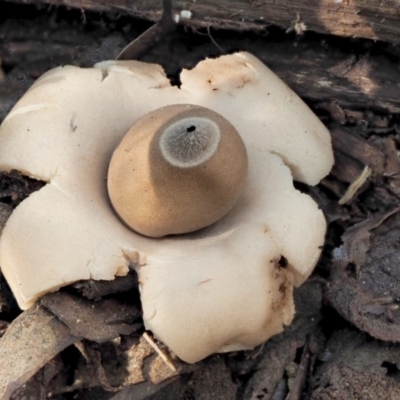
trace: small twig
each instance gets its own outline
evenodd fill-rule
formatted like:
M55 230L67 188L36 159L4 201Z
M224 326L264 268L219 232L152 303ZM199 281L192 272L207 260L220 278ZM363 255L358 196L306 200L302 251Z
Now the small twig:
M372 170L369 166L366 166L358 178L352 183L351 183L346 192L343 196L339 201L339 205L342 205L347 203L351 201L358 190L367 180L371 174Z
M146 331L143 335L143 337L150 345L156 352L167 365L173 372L176 372L176 369L174 365L167 355L159 348L153 339L149 336L147 332Z
M309 367L311 354L310 355L309 342L311 339L307 338L304 346L301 360L295 380L292 388L287 396L285 400L299 400L302 398L302 394L306 380L307 375Z
M218 44L214 39L211 34L210 29L210 22L207 26L207 33L203 33L201 32L197 29L193 28L193 30L196 34L204 36L208 36L213 44L224 54L226 54L226 52Z
M210 31L210 25L208 25L207 30L208 36L209 36L211 40L218 49L224 54L226 54L226 53L219 45L214 39L211 34Z
M163 39L168 34L175 29L175 23L172 17L172 0L163 0L163 11L160 20L124 48L116 58L118 60L133 60L138 59L151 48Z

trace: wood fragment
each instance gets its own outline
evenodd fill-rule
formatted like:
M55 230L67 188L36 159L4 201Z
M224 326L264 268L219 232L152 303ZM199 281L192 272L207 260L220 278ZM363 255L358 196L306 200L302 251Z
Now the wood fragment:
M355 133L355 129L350 129L346 127L339 127L330 129L335 159L335 164L331 172L331 176L341 182L349 184L353 183L361 174L367 164L374 172L374 176L382 176L385 171L385 160L386 156L379 145L378 147L375 142L368 141Z

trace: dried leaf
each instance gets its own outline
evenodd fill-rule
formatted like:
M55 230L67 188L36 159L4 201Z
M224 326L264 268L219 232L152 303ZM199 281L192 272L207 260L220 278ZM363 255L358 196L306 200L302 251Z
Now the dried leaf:
M335 265L346 265L351 263L359 267L365 263L367 251L369 250L370 242L371 230L377 227L392 215L398 212L400 208L395 208L395 209L385 213L366 220L354 225L348 229L346 231L342 236L343 245L333 251L333 261ZM336 278L335 271L333 271L333 277Z
M332 272L332 279L328 286L327 298L333 307L344 317L360 329L381 340L400 342L400 311L398 303L400 296L400 271L397 267L400 254L399 234L400 230L400 218L399 207L390 212L363 222L349 229L343 236L343 245L334 252L334 262ZM351 269L351 264L355 265L355 270Z
M54 395L56 395L100 387L107 391L120 391L127 387L135 386L143 382L147 382L146 388L157 388L159 384L176 376L180 373L172 370L158 355L146 340L142 337L129 336L121 340L115 340L102 344L86 341L82 341L75 344L81 355L74 369L72 384L55 382L49 391ZM177 365L185 372L187 366L193 371L196 367L176 361Z
M11 396L11 400L46 400L50 397L48 389L49 383L62 369L63 364L62 363L61 358L56 356L55 358L48 362L31 378L23 385L18 388Z
M400 384L398 379L400 360L400 346L373 340L357 330L335 331L327 344L324 353L321 353L320 359L314 375L310 383L312 394L309 400L350 400L373 399L395 400L400 398Z
M396 175L400 173L400 159L396 145L395 140L390 137L378 137L369 142L380 149L385 156L385 163L384 176L392 176Z
M79 338L71 334L69 329L51 313L43 307L36 305L23 313L13 321L0 341L0 400L8 400L13 392L22 385L50 360L62 350L71 344L79 340Z
M95 302L74 294L62 291L53 293L49 293L40 300L41 304L43 305L60 319L64 324L68 326L72 335L94 341L99 342L104 342L118 337L120 334L127 335L139 330L144 326L140 323L141 312L136 305L131 305L121 302L116 299L104 299L99 302Z
M315 280L309 280L303 284L300 288L295 291L295 296L296 316L291 326L285 328L284 332L271 339L264 344L263 348L255 358L247 361L238 359L238 369L235 373L240 381L245 376L250 375L246 380L246 384L241 398L254 400L261 399L271 399L272 394L283 395L284 400L288 386L286 369L289 364L294 363L297 367L296 358L299 349L304 348L307 338L310 338L309 347L313 353L317 353L319 347L322 343L317 342L315 333L321 317L322 297L322 283ZM235 367L233 359L230 363L231 370ZM284 377L285 385L281 382ZM303 350L305 356L308 352Z
M103 281L87 280L76 283L73 286L81 292L83 296L91 300L99 301L101 298L114 293L120 293L132 290L138 288L138 278L136 272L132 272L125 276L117 277L111 281Z

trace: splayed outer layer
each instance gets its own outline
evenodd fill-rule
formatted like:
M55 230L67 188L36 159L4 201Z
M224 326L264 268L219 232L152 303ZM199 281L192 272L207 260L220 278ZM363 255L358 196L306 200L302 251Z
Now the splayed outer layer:
M292 283L301 284L311 272L319 256L325 233L325 219L313 201L293 188L292 177L314 185L330 170L333 161L329 133L298 97L258 60L245 52L202 62L192 71L182 71L182 88L171 87L160 66L134 62L104 62L91 69L64 67L50 71L40 78L12 110L0 129L0 170L17 169L30 176L45 180L50 183L24 201L10 217L0 239L0 265L21 307L26 309L42 294L81 279L108 279L128 273L128 262L135 263L140 279L145 324L183 360L194 362L214 352L251 348L279 332L293 318ZM132 124L148 112L173 103L190 103L212 108L231 122L243 138L249 158L249 173L242 195L230 213L212 226L193 234L157 240L144 238L127 229L112 211L106 192L107 167L113 150ZM282 256L288 261L286 269L278 264Z

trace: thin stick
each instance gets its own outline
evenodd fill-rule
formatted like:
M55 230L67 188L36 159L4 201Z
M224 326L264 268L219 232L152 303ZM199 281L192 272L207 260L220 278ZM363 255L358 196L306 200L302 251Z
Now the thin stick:
M163 39L168 34L174 30L176 25L172 17L172 0L163 0L163 11L160 20L157 22L123 49L117 57L116 60L133 60L138 59L150 49Z

